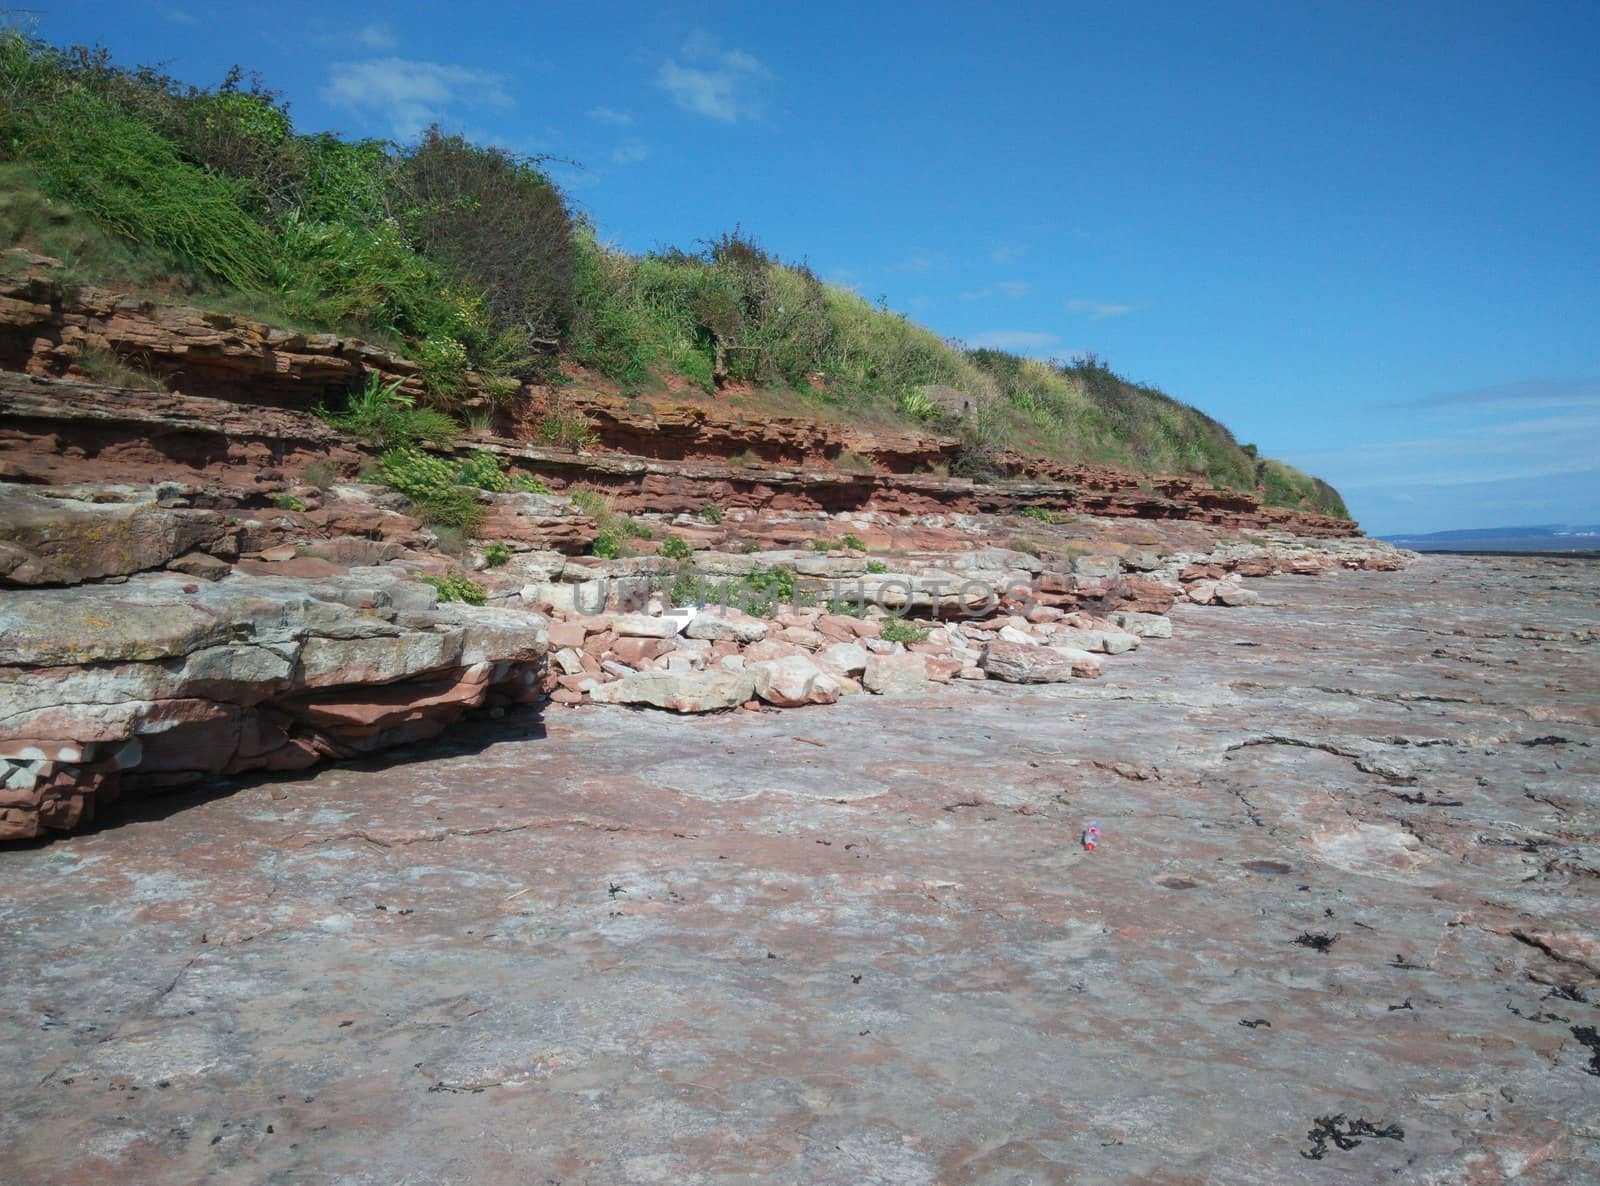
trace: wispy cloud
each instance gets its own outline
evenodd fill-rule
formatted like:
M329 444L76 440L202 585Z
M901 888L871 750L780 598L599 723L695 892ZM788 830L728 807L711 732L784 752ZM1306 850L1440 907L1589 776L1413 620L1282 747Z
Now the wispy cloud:
M1058 337L1053 333L1021 330L994 330L976 336L971 343L974 347L1012 351L1025 354L1033 354L1052 351L1059 343Z
M636 122L633 115L627 112L607 107L601 106L589 109L586 113L591 120L612 126L624 127L631 126Z
M941 254L918 249L910 255L889 265L890 270L922 275L942 269L946 261Z
M328 102L386 121L391 134L403 140L414 136L429 124L441 120L455 107L510 107L511 101L503 75L481 69L439 63L388 57L361 62L333 63L323 94Z
M989 255L990 260L997 265L1004 266L1019 262L1026 256L1025 248L1021 244L1014 242L1000 242L992 245Z
M639 163L649 158L651 154L651 148L640 142L632 141L618 145L611 153L609 158L613 164L622 165L627 165Z
M1027 281L1013 280L1003 280L979 289L961 291L959 298L964 301L978 301L990 299L998 294L1011 299L1022 299L1031 293L1031 286Z
M1525 479L1544 479L1600 473L1600 462L1591 445L1600 437L1600 408L1592 411L1506 420L1491 417L1480 422L1408 439L1374 442L1292 455L1290 460L1301 467L1330 476L1341 489L1386 491L1468 486Z
M765 93L773 77L772 72L752 54L739 49L725 49L715 37L698 30L686 40L681 51L681 59L668 59L659 68L656 81L681 109L726 123L759 117L763 110Z
M1074 299L1067 302L1067 308L1070 312L1087 314L1094 320L1099 320L1123 316L1136 311L1137 306L1129 304L1096 300Z
M1535 405L1552 406L1576 403L1600 403L1600 378L1531 378L1509 382L1466 389L1432 393L1414 400L1403 401L1395 406L1426 408L1502 405Z
M372 22L353 32L350 39L359 48L373 52L384 53L391 52L398 47L399 43L390 26L382 22Z

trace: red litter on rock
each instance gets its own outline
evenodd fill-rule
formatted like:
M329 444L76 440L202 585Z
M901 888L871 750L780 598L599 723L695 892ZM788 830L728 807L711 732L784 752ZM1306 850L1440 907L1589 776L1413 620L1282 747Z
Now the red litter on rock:
M1082 840L1084 850L1092 852L1096 850L1100 841L1100 829L1097 821L1091 821L1083 833Z

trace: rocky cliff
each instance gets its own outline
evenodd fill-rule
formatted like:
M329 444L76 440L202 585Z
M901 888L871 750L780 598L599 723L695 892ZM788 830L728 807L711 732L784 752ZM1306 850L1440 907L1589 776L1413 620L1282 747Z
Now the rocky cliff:
M1170 632L1171 604L1251 605L1246 578L1402 563L1345 521L1263 506L1254 497L1193 482L1003 456L1004 478L986 484L941 475L958 442L932 433L862 430L811 417L761 415L678 394L630 400L577 384L523 392L521 410L555 399L592 434L582 451L541 444L526 415L489 414L455 446L455 461L486 457L523 487L472 490L474 536L428 524L414 500L374 478L380 451L313 413L370 374L420 392L416 366L358 339L288 333L249 321L87 288L67 291L35 257L0 298L0 686L0 839L78 828L121 792L354 756L439 733L461 717L530 703L639 705L683 712L820 704L858 693L905 696L955 681L1051 682L1099 677L1106 663ZM631 553L606 559L589 553L625 523ZM87 377L109 357L133 371L119 381Z

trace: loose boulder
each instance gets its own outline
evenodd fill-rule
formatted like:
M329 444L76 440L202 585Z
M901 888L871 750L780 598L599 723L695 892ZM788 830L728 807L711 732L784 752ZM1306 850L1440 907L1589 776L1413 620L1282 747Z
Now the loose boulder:
M1011 683L1024 684L1069 682L1074 677L1074 660L1065 649L1000 641L996 640L985 645L978 664L987 677Z
M679 713L700 713L736 708L755 696L755 677L748 671L711 670L698 672L650 671L634 673L612 683L600 685L589 694L593 702L655 707Z
M794 655L783 658L750 664L749 670L754 679L755 694L762 700L779 707L796 707L808 704L829 704L837 701L842 691L839 682L823 671L809 657Z
M729 615L701 612L690 621L684 632L688 638L712 641L732 641L742 643L758 642L766 638L769 628L766 622L757 618L741 615Z
M928 678L926 663L927 657L918 653L873 654L864 667L863 685L872 693L888 696L902 696L919 694L924 691Z

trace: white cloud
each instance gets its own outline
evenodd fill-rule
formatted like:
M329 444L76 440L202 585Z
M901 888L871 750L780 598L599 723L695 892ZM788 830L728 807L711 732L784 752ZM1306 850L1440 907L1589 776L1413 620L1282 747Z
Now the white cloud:
M398 41L390 26L382 22L372 22L354 32L351 38L355 45L362 49L374 52L391 52L398 47Z
M970 343L975 347L1010 351L1026 354L1033 354L1050 351L1057 346L1059 339L1054 333L1019 330L994 330L979 335Z
M764 94L773 76L770 70L753 55L738 49L723 49L715 37L698 31L689 37L682 48L682 62L671 58L662 64L657 73L657 84L668 92L678 107L726 123L760 116Z
M993 296L993 291L990 287L980 289L962 291L959 295L960 299L964 301L975 301L986 300Z
M621 127L631 126L635 123L635 119L630 113L607 107L602 106L589 109L587 114L590 119L600 123Z
M1031 290L1030 284L1026 281L1015 280L997 281L993 287L1006 296L1013 299L1020 299L1027 296Z
M1137 306L1127 304L1094 300L1075 299L1068 302L1067 307L1070 312L1085 313L1095 320L1124 316L1135 311Z
M389 57L364 62L339 62L330 67L330 79L323 92L326 101L387 121L391 134L400 139L412 138L430 124L443 119L452 106L511 106L503 75L476 68Z
M999 242L992 247L989 254L990 258L995 264L1003 266L1021 261L1026 253L1022 245L1014 242Z
M613 164L622 165L636 164L649 158L651 151L647 145L634 141L618 145L610 154L610 158Z

